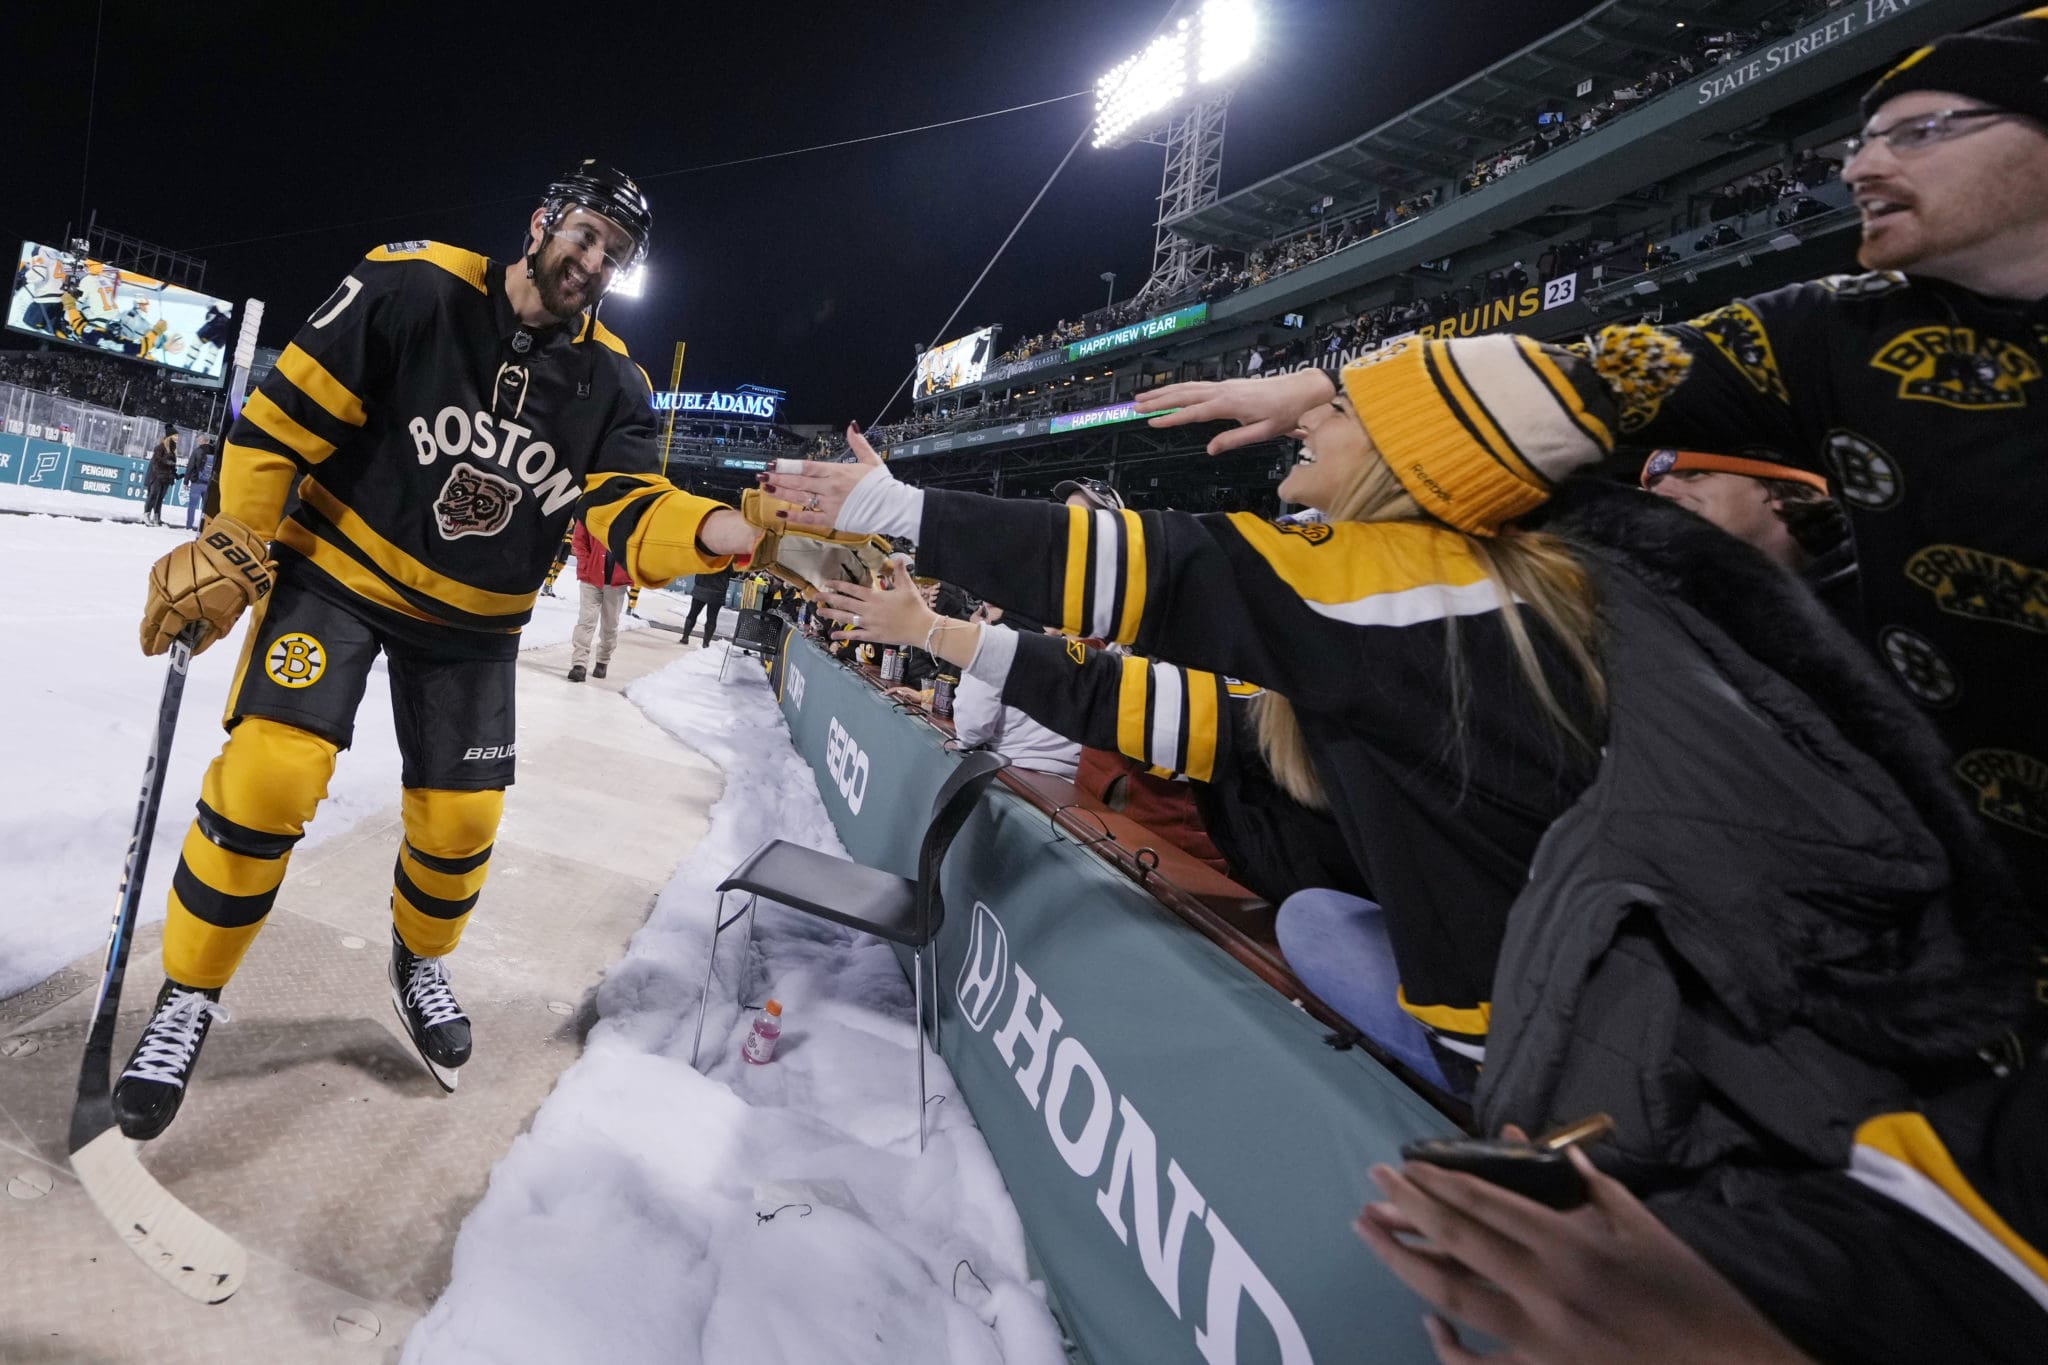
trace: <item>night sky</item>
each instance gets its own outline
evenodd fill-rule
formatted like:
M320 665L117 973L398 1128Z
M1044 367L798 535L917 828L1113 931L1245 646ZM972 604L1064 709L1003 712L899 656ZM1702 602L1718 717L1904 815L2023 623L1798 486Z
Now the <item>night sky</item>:
M1084 90L1153 31L1170 0L736 5L164 4L106 0L84 202L107 226L206 258L208 293L266 301L263 344L281 346L368 247L428 236L509 260L544 183L586 155L611 160L641 180L657 215L648 298L607 302L604 316L661 386L675 340L689 342L683 388L730 388L749 381L789 390L788 421L866 421L891 392L1090 117L1090 98L908 136L730 168L671 174L711 163L944 120ZM1571 20L1586 0L1268 1L1263 47L1231 106L1223 163L1224 194L1318 153ZM1097 153L1084 144L947 336L995 322L1016 338L1103 304L1107 269L1125 297L1148 271L1162 151L1141 145ZM0 237L56 240L79 211L97 7L88 0L10 6L5 135L0 135Z

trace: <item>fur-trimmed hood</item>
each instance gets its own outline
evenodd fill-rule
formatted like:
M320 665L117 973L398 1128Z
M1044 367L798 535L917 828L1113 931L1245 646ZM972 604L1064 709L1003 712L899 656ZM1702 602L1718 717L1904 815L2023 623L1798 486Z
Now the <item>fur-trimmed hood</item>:
M1794 1150L1819 1163L1842 1159L1856 1122L1911 1095L1914 1076L1964 1060L2024 1013L2027 932L2022 904L1982 828L1951 786L1934 731L1794 576L1682 508L1631 490L1588 482L1562 489L1540 527L1569 541L1588 563L1601 596L1609 690L1608 745L1593 785L1547 834L1512 913L1496 983L1480 1107L1482 1121L1542 1124L1605 1108L1620 1120L1625 1158L1668 1169Z

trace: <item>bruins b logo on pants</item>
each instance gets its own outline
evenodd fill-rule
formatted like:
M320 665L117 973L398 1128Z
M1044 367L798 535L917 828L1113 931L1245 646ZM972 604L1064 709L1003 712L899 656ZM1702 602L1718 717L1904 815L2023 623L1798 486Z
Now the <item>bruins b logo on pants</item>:
M301 631L280 636L269 646L265 658L265 670L270 679L282 687L297 689L309 686L318 681L326 667L326 651L317 639Z

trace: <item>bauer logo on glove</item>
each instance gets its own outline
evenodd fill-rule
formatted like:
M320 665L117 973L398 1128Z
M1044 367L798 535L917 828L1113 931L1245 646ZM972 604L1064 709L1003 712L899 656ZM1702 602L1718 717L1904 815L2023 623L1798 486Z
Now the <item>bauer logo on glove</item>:
M270 593L274 579L266 542L244 524L224 515L212 518L200 538L171 550L151 567L139 639L145 655L161 654L187 625L203 626L192 652L197 654L230 631L243 609Z

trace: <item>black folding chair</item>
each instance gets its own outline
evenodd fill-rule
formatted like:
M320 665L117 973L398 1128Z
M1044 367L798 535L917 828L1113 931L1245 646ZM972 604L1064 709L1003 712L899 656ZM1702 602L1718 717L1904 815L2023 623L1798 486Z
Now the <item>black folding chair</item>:
M716 888L719 896L691 1060L694 1067L699 1051L719 936L744 916L747 922L738 998L746 1003L755 906L761 896L800 912L819 916L912 948L918 1048L919 1150L924 1151L926 1085L924 1052L926 956L945 918L939 875L947 851L973 811L987 785L1009 761L997 753L967 752L938 792L920 850L915 881L778 838L760 846ZM931 1043L935 1052L939 1045L939 1007L936 953L930 955ZM746 906L727 917L724 911L727 894L738 891L750 895Z
M721 661L719 676L721 682L734 650L770 659L779 651L784 623L779 616L762 610L747 608L738 611L732 635L727 639L725 653Z

